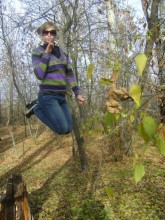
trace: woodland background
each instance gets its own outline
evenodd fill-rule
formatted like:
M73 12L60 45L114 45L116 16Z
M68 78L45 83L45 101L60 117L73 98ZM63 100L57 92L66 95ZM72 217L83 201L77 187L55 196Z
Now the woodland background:
M138 16L134 9L129 6L126 0L81 0L59 0L51 1L36 0L4 1L0 0L0 39L1 43L0 58L0 153L1 166L0 171L0 181L1 193L5 192L6 177L11 173L15 172L23 174L30 196L32 213L38 219L150 219L165 219L165 208L163 202L165 194L165 188L163 182L164 175L165 133L165 0L141 0L143 12ZM33 115L28 121L24 115L25 105L37 97L39 83L33 73L31 62L31 50L41 42L36 33L36 29L39 25L48 20L57 23L58 29L57 44L63 47L68 51L79 86L86 100L84 106L79 106L74 97L67 96L72 111L74 127L73 134L61 137L53 133L47 128Z

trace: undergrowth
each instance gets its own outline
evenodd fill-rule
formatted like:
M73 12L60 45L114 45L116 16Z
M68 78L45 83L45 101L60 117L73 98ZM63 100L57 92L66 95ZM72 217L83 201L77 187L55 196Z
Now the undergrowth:
M101 153L99 143L94 136L91 138L89 144L86 145L86 150L89 163L89 170L83 173L80 168L79 158L73 159L72 154L72 140L71 136L61 137L46 132L37 138L36 143L28 136L24 142L25 152L23 157L22 150L23 143L19 140L17 144L18 156L17 159L11 144L10 137L5 136L5 147L0 147L0 158L1 162L0 173L0 182L1 192L5 192L7 177L10 173L21 173L26 184L29 195L29 203L35 220L91 220L165 220L165 205L164 201L165 195L165 187L164 183L165 171L165 160L154 146L151 147L145 159L146 173L140 182L136 185L133 176L133 172L132 157L126 157L123 161L117 162L113 162L109 160L111 155L104 148L104 154Z

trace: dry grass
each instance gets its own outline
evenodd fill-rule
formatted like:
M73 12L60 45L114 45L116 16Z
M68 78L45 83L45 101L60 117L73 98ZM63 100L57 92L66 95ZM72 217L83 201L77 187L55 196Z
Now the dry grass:
M0 143L0 191L5 193L6 181L7 176L11 173L21 173L26 184L29 193L31 209L36 219L43 219L70 220L74 219L81 220L103 219L118 220L153 220L161 220L165 219L165 207L164 205L165 191L164 179L165 175L165 160L153 145L145 156L146 175L138 185L136 185L133 176L132 161L132 157L127 157L122 161L115 163L109 160L110 155L103 142L101 137L86 137L86 149L90 167L89 171L85 173L81 172L79 160L73 160L72 155L72 145L73 140L71 135L63 136L59 136L52 133L49 129L45 129L35 140L30 136L28 130L23 127L15 127L13 130L16 142L17 156L13 147L9 133L6 128L1 127L0 132L2 140ZM136 139L136 150L138 151L138 143Z

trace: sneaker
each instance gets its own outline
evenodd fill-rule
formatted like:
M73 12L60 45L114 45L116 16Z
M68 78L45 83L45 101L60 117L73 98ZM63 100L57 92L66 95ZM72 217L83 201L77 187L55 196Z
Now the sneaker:
M25 115L28 119L29 118L36 113L34 113L34 108L37 104L37 100L35 100L31 102L26 105L26 108Z

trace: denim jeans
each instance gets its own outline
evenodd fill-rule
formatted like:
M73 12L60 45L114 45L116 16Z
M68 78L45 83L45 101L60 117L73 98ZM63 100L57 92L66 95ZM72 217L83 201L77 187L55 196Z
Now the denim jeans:
M38 98L38 104L35 106L34 111L36 116L45 124L51 129L58 134L61 135L70 133L72 130L72 120L71 113L69 109L68 105L66 101L65 95L53 94L39 93Z

